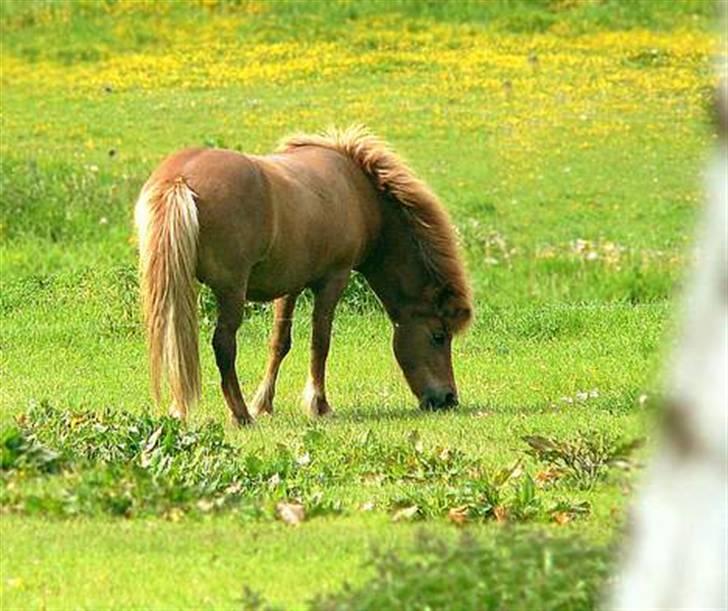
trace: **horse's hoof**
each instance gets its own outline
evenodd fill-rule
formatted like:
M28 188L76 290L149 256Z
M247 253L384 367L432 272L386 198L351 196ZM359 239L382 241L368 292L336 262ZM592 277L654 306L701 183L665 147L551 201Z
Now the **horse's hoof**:
M273 415L272 395L264 388L262 390L258 390L255 395L249 406L249 412L255 419L263 415Z
M254 420L249 414L239 417L236 415L232 414L230 418L231 424L236 428L240 428L247 427L251 426L255 424Z
M168 411L168 415L172 418L177 419L184 423L187 419L187 411L179 408L175 404L171 404Z
M325 399L320 397L313 397L307 405L309 415L313 418L333 417L334 411Z
M303 391L302 402L304 408L312 418L316 418L333 415L333 411L326 399L324 394L319 391L318 392L310 379Z
M319 401L315 401L311 406L309 411L312 418L332 418L334 415L334 411L325 399Z
M268 403L258 403L254 401L250 404L249 411L251 416L256 419L262 416L273 416L273 408L272 404Z
M316 418L332 418L335 414L334 410L327 404L329 403L325 403L317 407L315 411L312 410L312 416Z

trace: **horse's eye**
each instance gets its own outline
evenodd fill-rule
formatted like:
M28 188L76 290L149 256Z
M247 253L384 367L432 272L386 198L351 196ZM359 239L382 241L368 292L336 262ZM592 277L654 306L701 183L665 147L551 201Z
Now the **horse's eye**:
M432 333L431 340L433 345L438 347L444 345L447 338L446 334L441 331L436 331Z

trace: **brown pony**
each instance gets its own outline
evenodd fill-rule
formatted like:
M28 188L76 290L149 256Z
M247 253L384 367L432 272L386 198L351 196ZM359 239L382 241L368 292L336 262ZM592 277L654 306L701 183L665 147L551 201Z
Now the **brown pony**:
M215 149L187 149L171 155L156 169L142 189L135 212L140 245L141 288L149 342L152 386L157 402L160 396L160 379L166 372L173 399L171 414L183 418L200 393L200 379L196 309L197 280L210 286L217 300L218 318L212 341L225 399L237 423L251 423L251 414L271 413L278 370L291 345L291 325L296 299L304 288L312 289L314 296L311 368L303 399L312 416L331 412L325 393L325 369L334 310L353 269L362 273L382 303L394 325L393 351L410 387L424 409L448 408L457 404L457 392L451 362L451 338L471 320L472 306L469 286L449 217L437 198L384 143L359 126L318 136L300 135L286 140L277 154L262 157ZM275 319L266 373L248 412L235 371L236 339L245 300L274 301Z

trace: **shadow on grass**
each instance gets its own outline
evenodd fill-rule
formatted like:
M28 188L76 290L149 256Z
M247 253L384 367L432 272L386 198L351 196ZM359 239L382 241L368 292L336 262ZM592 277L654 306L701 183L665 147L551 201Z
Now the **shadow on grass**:
M419 422L436 421L447 419L483 417L494 415L537 414L558 411L551 404L545 403L522 405L483 403L471 403L446 410L424 410L412 405L389 407L362 405L343 411L336 412L337 420L356 423L371 422Z

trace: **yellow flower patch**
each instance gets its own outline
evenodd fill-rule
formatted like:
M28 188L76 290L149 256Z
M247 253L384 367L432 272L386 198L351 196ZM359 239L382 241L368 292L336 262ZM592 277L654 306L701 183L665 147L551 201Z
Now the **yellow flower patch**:
M576 37L552 32L533 35L496 33L466 25L417 22L413 25L393 16L358 20L337 40L330 32L323 39L311 38L273 42L249 41L241 32L241 24L254 24L265 5L251 2L245 15L213 15L198 22L172 21L160 15L155 44L138 51L123 53L105 49L100 60L65 64L46 60L34 61L3 52L2 87L8 91L24 91L41 99L46 91L74 98L93 98L109 92L184 90L275 90L281 97L292 96L314 84L332 84L360 121L371 121L372 115L405 117L412 110L425 117L431 130L460 130L495 135L506 144L501 156L515 167L527 167L547 140L554 153L566 145L587 150L604 139L629 133L639 116L639 127L657 133L666 128L665 117L691 118L703 113L714 79L710 63L715 41L705 33L690 31L659 33L648 31L597 32ZM134 6L145 12L162 10L171 3L121 2L109 7L119 18L116 33L122 38L133 35L134 20L127 14ZM290 123L290 108L268 110L264 117L271 128ZM238 122L256 121L256 111L252 107ZM313 111L302 107L296 111L303 124ZM682 120L670 129L689 130L689 122ZM655 111L657 117L645 124L644 114Z

